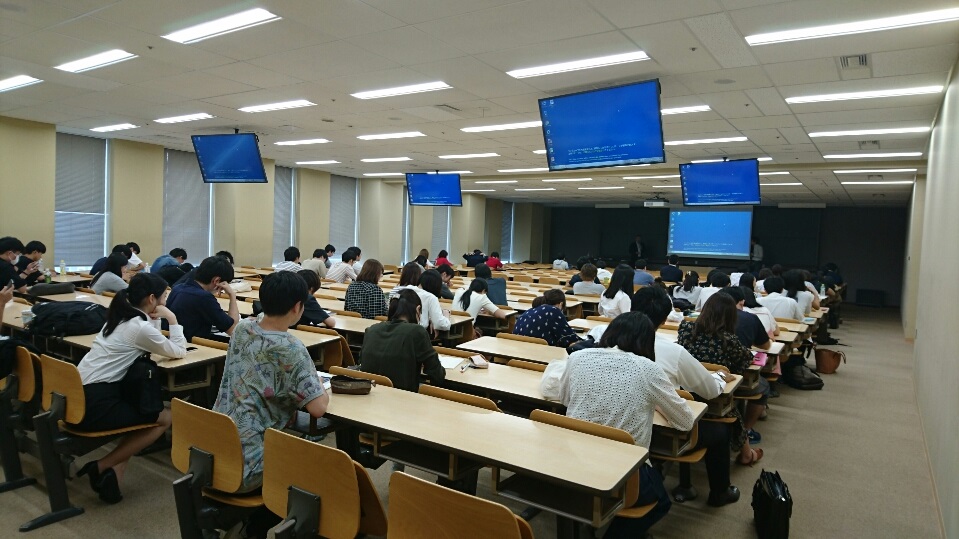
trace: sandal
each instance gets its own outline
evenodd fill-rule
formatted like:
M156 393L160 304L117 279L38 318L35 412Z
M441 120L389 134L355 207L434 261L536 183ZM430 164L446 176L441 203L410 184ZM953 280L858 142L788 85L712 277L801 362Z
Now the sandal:
M763 457L763 451L760 447L759 449L751 449L752 455L753 458L748 462L742 460L741 457L737 457L736 463L740 465L753 467L752 466L756 463L760 461Z

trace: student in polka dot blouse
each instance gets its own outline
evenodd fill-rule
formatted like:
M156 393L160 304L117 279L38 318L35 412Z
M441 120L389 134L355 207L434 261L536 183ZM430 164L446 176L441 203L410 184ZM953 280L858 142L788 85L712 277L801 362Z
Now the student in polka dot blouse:
M582 340L570 326L563 311L565 304L565 294L560 290L553 289L547 291L541 296L534 300L532 309L528 310L518 318L513 333L519 335L542 338L551 346L567 348Z

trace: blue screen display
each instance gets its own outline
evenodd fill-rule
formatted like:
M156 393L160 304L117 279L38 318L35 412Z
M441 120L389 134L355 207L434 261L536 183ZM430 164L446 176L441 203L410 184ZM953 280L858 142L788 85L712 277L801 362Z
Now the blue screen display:
M406 173L408 197L410 205L439 206L462 206L462 198L459 174L442 174Z
M668 244L668 253L683 256L698 256L714 258L748 259L750 252L751 224L752 210L671 210L670 217Z
M665 159L661 119L658 79L644 82L580 93L554 97L538 100L550 171L567 170L648 163L663 163Z
M723 162L692 164L680 164L680 171L684 205L716 205L761 204L758 162L755 158Z
M192 139L203 178L205 183L268 183L255 135L251 133L241 134L207 135L193 135Z

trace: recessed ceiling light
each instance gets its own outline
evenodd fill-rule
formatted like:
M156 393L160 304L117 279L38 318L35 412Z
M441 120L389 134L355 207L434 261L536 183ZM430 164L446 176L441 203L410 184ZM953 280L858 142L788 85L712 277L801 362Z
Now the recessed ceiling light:
M297 165L319 165L334 164L338 164L341 162L334 160L319 160L317 161L304 161L296 162Z
M576 188L579 190L610 190L625 189L625 187L623 186L607 186L603 187L582 187Z
M679 107L673 108L669 108L661 109L661 115L669 115L690 113L699 112L709 111L712 109L707 105L696 105L698 106Z
M388 173L364 173L363 176L370 177L388 177L401 176L405 176L405 173L392 172Z
M163 36L163 38L176 42L186 44L195 43L210 38L256 26L281 19L282 18L262 8L256 8L192 26Z
M513 190L516 191L555 191L555 188L517 188Z
M866 158L877 158L900 157L917 157L922 155L922 152L890 152L886 153L873 153L851 154L841 154L823 155L824 158L829 159L843 159Z
M625 168L640 167L644 167L651 166L651 164L649 163L642 163L644 164L624 165L620 165L611 167L614 168Z
M494 192L497 190L493 189L477 189L473 190L461 190L461 192Z
M501 169L497 172L504 173L513 173L530 172L534 172L549 171L548 167L540 167L536 168L531 168L509 169Z
M670 141L664 142L664 145L669 146L698 144L719 143L728 142L740 142L749 140L744 136L740 136L738 137L729 137L709 139L696 139L692 140Z
M371 163L382 162L392 162L411 161L412 159L408 157L391 157L387 158L365 158L360 160L363 162Z
M864 169L842 170L834 170L833 174L875 174L898 173L910 173L917 172L917 168L904 168L896 169Z
M278 145L286 146L320 144L329 143L330 140L322 138L315 139L307 139L284 141L278 141L273 144Z
M360 99L371 99L394 96L426 92L453 88L445 82L439 81L432 82L391 88L353 93L351 96Z
M516 180L497 180L493 181L476 181L473 183L478 184L511 184L518 183L518 181Z
M656 188L671 189L679 189L682 187L679 185L653 185L652 187Z
M796 183L760 183L761 186L802 186L803 184L799 182L794 182Z
M494 125L471 127L461 128L461 131L473 133L474 132L480 132L497 131L518 129L538 127L542 126L542 122L537 120L538 121L532 121L515 123Z
M630 180L658 179L667 179L678 178L680 177L679 173L674 175L664 175L642 176L629 176L623 177L623 179Z
M706 163L721 162L726 161L726 159L718 158L714 158L712 159L707 159L691 160L690 163L698 164L699 163ZM760 157L756 160L760 162L772 161L772 157Z
M25 75L20 75L0 80L0 92L7 91L28 86L42 82L42 80Z
M515 78L525 78L538 76L607 66L648 60L649 56L643 51L634 52L573 61L508 71L506 74Z
M542 182L581 182L592 181L592 178L571 178L567 179L543 179Z
M905 185L915 183L911 180L898 180L896 181L860 181L862 182L853 181L841 182L842 185Z
M759 175L763 176L774 175L788 175L791 173L787 171L775 171L773 172L759 172Z
M536 150L532 151L532 153L537 154L545 154L548 152L544 149L542 150Z
M153 120L158 123L179 123L214 118L214 116L206 113L198 113L194 114L171 117Z
M425 173L427 174L471 174L474 172L467 170L457 170L455 171L429 171Z
M810 138L821 137L853 136L868 135L903 134L912 133L926 133L930 131L931 127L910 127L906 128L870 129L856 130L816 132L807 134Z
M137 128L138 126L128 123L121 123L123 124L118 124L99 127L90 129L91 131L100 132L107 132L123 130Z
M404 138L421 137L426 135L420 132L417 131L413 132L389 133L385 134L363 135L355 137L361 140L376 140L393 139Z
M78 73L114 64L137 57L137 55L118 49L114 49L108 51L57 66L56 69L74 73Z
M304 107L316 105L315 103L305 100L293 100L289 101L268 104L245 107L238 109L238 111L251 113L280 110Z
M492 157L496 157L500 155L497 153L490 152L488 153L466 154L457 154L451 155L437 156L441 159L464 159L473 158Z
M953 8L906 15L839 24L821 26L746 36L746 41L752 46L810 39L863 33L922 25L955 20L959 19L959 8Z
M795 104L851 100L879 98L905 96L941 93L943 89L942 85L883 90L866 91L791 97L785 99L786 103Z

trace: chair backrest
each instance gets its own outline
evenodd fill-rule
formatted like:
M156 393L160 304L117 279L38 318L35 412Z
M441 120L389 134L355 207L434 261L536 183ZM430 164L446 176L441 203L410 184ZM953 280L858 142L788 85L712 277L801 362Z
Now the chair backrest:
M595 316L588 316L587 315L586 320L597 321L609 323L610 323L614 320L612 318L604 316L599 316L593 315Z
M27 299L20 297L14 297L12 302L30 306L34 304L30 303Z
M333 329L319 326L299 325L295 328L298 330L329 335L339 336L338 345L336 351L329 348L324 349L324 362L323 366L328 370L332 367L342 367L356 365L348 343L345 338Z
M548 343L545 339L534 337L513 334L501 332L496 335L497 338L533 343L537 344L548 345Z
M519 291L510 291L510 294L515 296L528 297L532 297L534 298L539 296L541 294L535 293L537 292Z
M375 381L377 385L381 385L389 387L394 387L392 382L389 378L385 376L342 367L329 367L329 373L333 375L343 375L358 378L368 379Z
M229 416L200 407L175 398L171 403L173 425L171 457L174 466L184 474L188 471L190 463L190 449L194 447L212 454L214 463L211 487L222 492L235 493L242 485L244 459L237 426Z
M105 291L101 293L103 294L102 295L106 297L115 297L116 293L111 291Z
M30 402L34 397L35 393L36 375L35 368L39 366L39 357L22 346L17 348L14 368L12 373L16 374L18 381L18 390L17 399L22 402Z
M500 278L508 280L508 274L503 272L491 272L491 277L494 278Z
M501 411L493 401L486 398L455 391L435 386L424 384L419 385L419 393L443 399L461 403L493 411Z
M287 517L289 487L294 486L320 497L318 535L330 539L352 539L358 534L360 527L360 492L353 460L343 451L298 438L271 428L265 432L262 494L264 503L270 511L282 517Z
M259 301L259 299L250 297L246 297L242 300L248 303L254 303L257 301Z
M459 357L468 358L477 353L464 350L454 348L450 348L439 346L434 346L434 350L439 354Z
M527 297L523 296L517 298L517 301L523 303L530 303L530 304L537 298L531 297Z
M92 289L87 287L78 287L75 289L77 292L81 292L89 294L94 294L95 296L96 292Z
M334 309L331 311L338 315L343 316L349 317L362 318L362 316L358 313L353 311L341 310L336 310Z
M384 271L393 271L394 273L398 271L398 266L390 264L384 264L383 267L384 267Z
M546 368L546 364L532 362L521 360L514 359L507 362L507 366L541 372L544 372Z
M271 267L262 267L261 270L271 272L275 271L275 268Z
M539 278L539 283L542 284L552 284L559 285L560 283L560 279L555 277L544 276Z
M52 402L52 393L55 392L65 396L66 404L63 421L70 424L77 424L81 422L85 414L85 399L81 377L77 367L70 363L56 359L44 354L40 356L42 387L42 396L41 403L44 410L49 410Z
M458 539L484 539L494 537L498 539L518 539L522 538L518 517L503 505L466 494L396 471L390 478L389 495L389 522L388 539L401 539L425 537L454 537Z
M250 265L242 265L239 267L246 269L255 269L255 267Z
M338 300L338 298L332 295L320 293L318 292L314 294L314 298L321 299L334 300Z
M229 347L228 343L223 342L199 337L193 337L190 343L226 351Z
M378 315L373 317L373 319L379 321L388 321L388 317L384 315Z
M533 277L528 275L520 274L514 274L513 277L513 281L516 282L527 282L532 283L533 281Z

